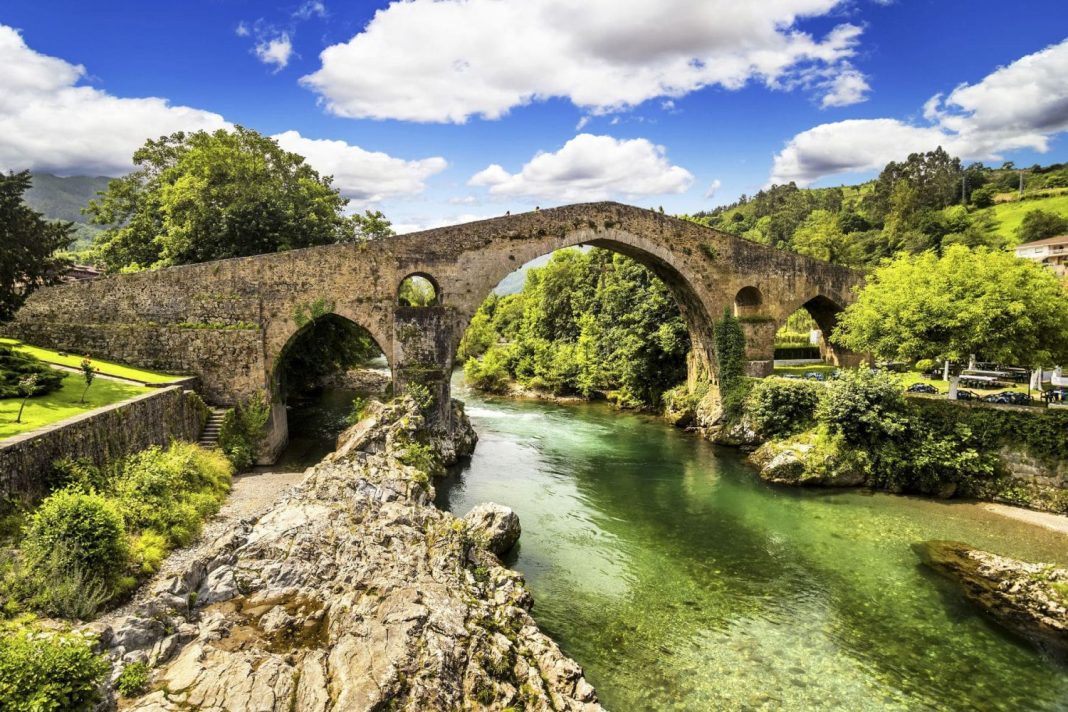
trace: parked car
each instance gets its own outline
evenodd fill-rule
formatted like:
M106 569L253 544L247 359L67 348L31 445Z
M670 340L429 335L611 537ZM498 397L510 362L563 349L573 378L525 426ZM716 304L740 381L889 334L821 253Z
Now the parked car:
M923 383L914 383L907 388L907 392L912 393L938 394L939 390L935 387L929 384Z
M804 377L809 380L824 381L825 377L823 373L817 372L806 372Z
M992 403L1018 405L1032 405L1032 398L1028 395L1024 393L1011 391L1006 391L1001 393L987 395L982 398L983 401Z
M979 400L979 396L971 391L959 389L957 392L957 400L968 401L975 401Z

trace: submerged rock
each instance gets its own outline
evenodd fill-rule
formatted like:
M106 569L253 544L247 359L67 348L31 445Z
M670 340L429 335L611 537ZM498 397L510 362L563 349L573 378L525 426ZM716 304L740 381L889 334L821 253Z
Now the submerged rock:
M132 710L204 710L236 712L358 710L601 710L579 666L541 632L528 612L533 602L520 574L503 568L485 546L503 547L520 529L514 513L492 506L477 527L432 506L433 489L426 472L411 464L412 443L431 447L442 462L469 451L475 440L460 406L453 410L459 426L453 436L425 434L419 409L410 400L372 406L367 419L342 434L337 452L309 470L303 482L284 493L262 517L201 548L184 573L157 581L142 607L102 636L117 671L126 663L145 659L155 665L151 693L122 706Z
M483 503L474 507L464 518L473 532L483 537L489 550L497 556L501 556L505 554L513 547L520 537L521 529L519 517L511 508L494 503Z
M914 547L925 565L955 583L967 599L998 623L1035 643L1041 648L1057 656L1068 656L1068 570L1049 564L1023 562L976 549L960 542L944 541L928 541Z

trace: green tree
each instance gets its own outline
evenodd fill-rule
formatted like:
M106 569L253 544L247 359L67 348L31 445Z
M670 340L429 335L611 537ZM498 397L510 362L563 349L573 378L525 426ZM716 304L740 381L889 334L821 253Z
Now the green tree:
M791 238L791 248L798 253L829 262L847 263L846 255L849 245L849 241L841 229L836 214L824 209L813 210L798 227Z
M975 354L989 361L1014 364L1045 365L1068 362L1068 294L1053 274L1030 261L1019 259L1006 252L967 248L957 245L947 248L941 257L931 252L913 256L902 255L873 272L855 302L841 314L831 341L853 351L874 353L879 358L912 362L922 358L960 362ZM957 377L953 378L950 397L955 397Z
M56 255L58 251L67 249L74 241L72 223L47 221L42 215L29 208L22 196L30 188L32 180L28 170L18 173L0 174L0 322L9 320L29 295L39 287L56 283L70 263Z
M353 214L350 219L353 225L353 239L360 241L369 241L382 239L396 235L391 223L381 211L367 209L363 214L357 213Z
M90 202L86 210L94 224L108 226L96 239L96 253L111 270L151 268L257 254L346 241L354 238L354 222L341 214L347 200L298 155L283 150L275 140L239 126L230 131L177 133L147 142L132 157L137 170L111 182L99 199Z
M1026 213L1016 233L1020 243L1025 243L1050 237L1062 235L1068 233L1068 218L1052 212L1036 209Z
M90 359L86 358L80 362L80 371L85 383L85 387L78 403L83 403L88 390L92 383L99 369L96 368L92 363Z
M27 400L36 393L39 377L38 373L33 373L19 380L18 389L22 398L15 422L20 423L21 419Z

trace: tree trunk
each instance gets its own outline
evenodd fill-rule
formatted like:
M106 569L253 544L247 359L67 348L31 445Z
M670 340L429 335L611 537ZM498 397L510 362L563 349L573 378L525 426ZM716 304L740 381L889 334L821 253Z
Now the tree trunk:
M15 422L17 423L21 423L21 416L23 413L27 398L24 398L21 403Z

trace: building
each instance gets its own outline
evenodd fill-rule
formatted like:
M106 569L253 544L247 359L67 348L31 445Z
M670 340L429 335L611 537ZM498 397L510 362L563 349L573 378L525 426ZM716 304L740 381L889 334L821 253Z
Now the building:
M1021 244L1014 249L1017 257L1034 260L1050 268L1060 277L1068 277L1068 235L1063 235Z
M74 264L60 278L61 283L67 283L92 280L100 276L102 272L94 267L89 265L82 265Z

